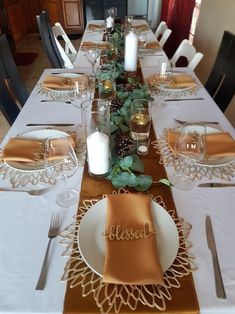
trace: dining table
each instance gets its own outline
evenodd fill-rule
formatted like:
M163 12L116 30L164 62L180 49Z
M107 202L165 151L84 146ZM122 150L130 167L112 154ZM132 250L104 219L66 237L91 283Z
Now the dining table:
M62 208L55 203L56 196L62 188L62 183L52 185L47 193L35 196L17 190L41 189L47 186L43 171L28 171L17 169L2 161L0 167L0 313L99 313L102 306L97 306L92 291L89 295L81 294L82 279L74 282L74 286L70 286L69 275L71 252L74 252L73 233L76 228L76 221L82 218L77 209L84 210L86 204L100 196L96 195L100 185L104 185L104 194L116 189L103 179L94 179L88 175L84 146L81 147L78 171L68 180L68 185L78 191L77 203L69 208ZM157 196L166 191L177 213L176 221L185 225L186 234L179 236L186 247L185 260L190 259L191 270L177 279L174 284L169 282L171 289L165 291L164 301L166 305L164 309L143 305L132 309L125 304L119 313L178 313L227 314L235 313L235 251L232 246L235 236L235 206L235 159L231 158L224 164L204 166L198 170L199 174L195 179L196 185L191 190L183 191L173 186L155 187L153 191ZM175 119L190 121L215 121L219 123L210 127L228 132L235 139L234 128L204 87L194 72L186 67L173 68L173 73L185 73L194 77L198 82L198 86L194 94L172 95L150 92L153 99L151 110L152 123L151 160L151 173L154 180L161 179L159 173L170 180L176 170L165 150L164 133L166 129L175 129L178 125ZM91 66L85 57L83 49L79 49L73 69L45 69L42 74L17 118L1 143L2 150L10 138L41 130L52 131L75 132L82 138L84 129L80 104L86 99L87 95L71 100L60 97L55 98L41 87L45 77L59 73L82 73L89 76L92 72ZM49 254L49 263L46 284L43 290L35 290L48 241L48 232L51 216L54 212L59 213L61 234L52 241ZM209 214L211 218L221 273L226 294L225 298L217 298L212 256L208 246L206 234L206 218ZM142 71L143 79L146 83L149 76L157 72L160 59L168 60L165 51L161 49L155 53L143 56L139 61L139 67ZM99 42L103 40L103 29L88 29L90 23L103 25L104 21L89 21L83 36L81 46L84 41ZM198 184L211 182L234 183L233 187L199 187ZM85 269L92 276L92 270L82 262L82 256L79 254L79 260L72 260ZM153 33L149 28L148 41L156 40ZM171 202L163 198L163 202L170 212ZM72 124L69 126L55 126L55 124ZM96 290L95 284L91 288L87 284L87 289ZM69 305L71 298L74 298L74 305ZM14 189L10 191L2 191L3 188ZM189 289L184 287L188 279ZM136 24L146 22L134 20ZM46 124L29 126L26 124ZM111 314L116 311L112 307Z

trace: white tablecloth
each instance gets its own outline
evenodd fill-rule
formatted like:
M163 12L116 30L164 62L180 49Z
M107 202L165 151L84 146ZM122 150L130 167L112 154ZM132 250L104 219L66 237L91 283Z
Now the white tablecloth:
M42 196L33 197L25 193L9 192L0 192L0 313L62 313L66 283L60 281L67 258L61 256L64 248L59 243L59 237L53 240L50 253L50 264L46 288L40 292L35 290L48 240L47 235L51 213L57 211L61 213L62 219L62 229L72 222L73 216L76 212L77 206L67 209L62 209L55 204L55 196L62 188L60 184L49 193ZM207 189L195 187L192 191L181 191L174 188L172 190L178 213L188 222L192 224L190 239L193 245L191 251L196 258L195 262L198 267L197 271L193 272L193 276L200 307L200 313L205 314L219 314L235 313L235 252L233 248L233 242L235 238L234 224L235 218L235 197L234 188ZM153 123L158 136L162 133L163 129L176 126L174 118L193 120L215 120L219 122L221 128L231 133L235 137L234 129L203 87L202 87L196 97L204 97L202 101L169 102L160 107L155 101L153 113ZM43 103L39 101L45 98L38 93L38 86L36 86L17 119L2 144L6 142L8 138L28 130L39 129L41 127L26 127L26 123L43 122L47 123L52 122L81 123L81 111L74 106L59 102L53 102ZM218 250L218 255L227 297L226 301L216 298L211 254L207 245L205 230L205 217L208 213L211 216ZM142 65L152 63L152 67L144 66L143 71L145 76L149 75L154 67L157 67L158 57L148 57L141 61ZM82 176L83 168L79 168L73 178L69 179L69 186L75 186L79 191ZM73 70L89 74L91 70L90 66L78 61L78 69ZM91 36L99 41L100 33L86 33L84 38ZM0 176L0 186L9 186L9 182ZM167 167L167 172L170 176L173 172L172 167ZM46 69L42 77L55 70ZM83 56L79 55L77 60Z

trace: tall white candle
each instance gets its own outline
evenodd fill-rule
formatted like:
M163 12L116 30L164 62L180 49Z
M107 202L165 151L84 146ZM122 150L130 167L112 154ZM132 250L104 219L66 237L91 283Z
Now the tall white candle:
M112 28L114 25L114 21L113 17L109 16L106 20L106 28Z
M131 31L126 35L125 42L125 48L124 67L125 71L136 71L137 67L137 60L138 42L137 35L132 31Z
M109 136L104 133L97 131L95 132L90 134L87 138L87 144L88 162L89 170L92 174L96 175L100 175L105 174L109 171Z

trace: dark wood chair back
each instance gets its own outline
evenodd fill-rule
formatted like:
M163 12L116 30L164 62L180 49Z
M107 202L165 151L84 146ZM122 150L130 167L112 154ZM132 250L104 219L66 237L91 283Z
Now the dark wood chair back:
M6 36L4 34L0 36L0 79L7 82L7 85L10 90L10 92L18 101L21 107L23 107L25 103L28 98L29 94L22 80L21 79L11 52Z
M11 126L17 117L20 111L20 107L18 102L17 101L13 96L8 88L7 82L6 79L4 79L0 78L0 109L5 118Z
M43 47L53 68L64 68L64 63L57 46L55 40L50 22L49 16L47 12L48 11L42 11L39 16L37 14L36 18Z
M234 95L235 85L235 35L225 30L223 36L217 56L213 67L208 79L205 85L205 87L209 93L223 112L225 111Z

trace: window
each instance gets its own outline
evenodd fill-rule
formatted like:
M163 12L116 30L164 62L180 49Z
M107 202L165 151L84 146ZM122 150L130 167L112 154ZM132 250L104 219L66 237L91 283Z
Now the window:
M194 38L194 37L196 26L197 23L200 10L201 2L203 0L196 0L195 3L195 5L193 13L191 26L190 30L189 41L192 45Z

